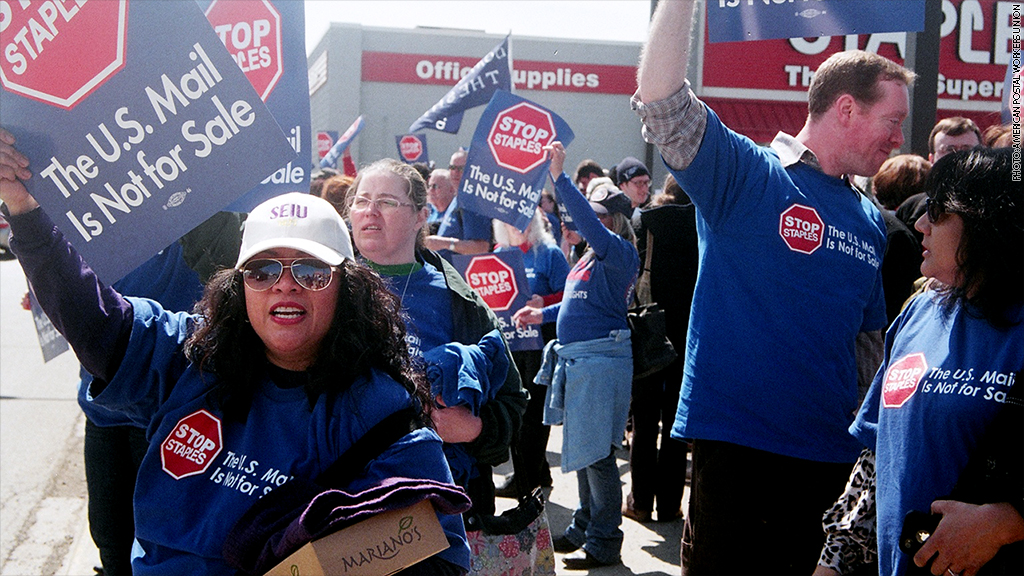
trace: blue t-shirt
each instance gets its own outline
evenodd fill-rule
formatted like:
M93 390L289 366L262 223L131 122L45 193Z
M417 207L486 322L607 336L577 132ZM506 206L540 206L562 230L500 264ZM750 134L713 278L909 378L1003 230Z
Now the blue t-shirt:
M557 197L571 215L579 231L593 251L590 256L578 261L567 275L562 302L544 308L544 322L557 318L556 330L558 341L563 344L606 338L612 330L628 329L627 312L639 268L639 258L636 248L629 242L606 228L599 220L588 202L564 172L555 183Z
M441 223L438 230L438 235L446 237L452 237L462 240L491 240L491 219L468 210L459 210L457 196L449 205L441 218Z
M245 421L228 418L208 398L214 376L200 373L184 359L181 346L195 317L165 311L154 301L129 297L134 313L133 328L125 357L113 379L93 400L111 410L121 411L146 428L150 446L140 468L135 493L136 544L132 561L134 574L232 574L236 572L222 559L222 545L231 527L259 497L294 477L315 478L367 431L386 416L412 404L408 391L385 374L375 372L371 380L358 380L343 394L321 395L311 409L304 388L281 388L268 378L255 383L251 409ZM452 481L439 438L433 430L422 428L402 438L372 462L365 473L348 486L349 493L365 489L391 476ZM468 569L470 559L461 517L438 515L451 546L439 556Z
M452 307L451 298L443 273L427 262L423 267L410 275L401 275L397 276L381 275L387 282L390 291L401 299L403 312L406 316L406 337L411 357L421 360L425 352L453 341Z
M895 320L887 334L884 361L850 430L863 444L876 451L876 502L879 568L882 576L903 573L909 559L897 547L904 516L910 509L928 513L933 501L949 495L977 444L994 418L1015 378L1014 374L1024 366L1024 313L1017 311L1017 325L1007 330L1000 330L962 308L945 309L931 290L916 297Z
M533 246L524 252L518 247L501 246L494 251L497 252L519 250L523 255L524 266L530 289L530 294L545 296L555 294L564 290L566 278L569 271L569 267L564 255L557 246L549 244L544 244L537 246Z
M709 109L706 132L698 154L686 170L671 172L696 205L699 242L699 273L693 297L680 401L671 436L725 441L791 457L828 462L854 462L861 447L847 432L857 405L855 343L857 333L885 328L886 317L879 264L885 247L885 228L881 215L871 202L841 179L832 177L801 162L785 169L775 152L731 131Z
M184 261L182 247L178 242L174 242L114 284L113 286L121 295L155 299L165 310L188 312L202 296L204 287L197 273ZM90 401L86 392L93 377L84 368L79 371L81 379L78 390L78 403L91 422L98 426L116 426L129 424L122 414L109 411Z

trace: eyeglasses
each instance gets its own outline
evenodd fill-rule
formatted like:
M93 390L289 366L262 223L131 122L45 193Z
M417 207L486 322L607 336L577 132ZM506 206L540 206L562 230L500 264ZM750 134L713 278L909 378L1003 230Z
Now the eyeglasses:
M946 212L944 206L937 201L931 198L927 198L925 202L925 211L928 218L929 222L933 224L937 223Z
M289 269L293 278L298 285L307 290L318 291L325 289L330 285L333 277L334 268L321 260L310 258L296 259L287 264L279 260L266 258L250 260L241 269L245 285L255 291L265 291L273 287L282 277L284 269Z
M450 165L448 169L449 169L449 171L463 172L464 170L464 165L460 166Z
M944 144L937 147L938 152L939 152L943 155L950 154L956 152L970 150L975 147L975 145L969 144Z
M364 211L369 210L371 206L375 206L378 211L385 212L390 212L404 206L409 207L414 205L410 203L404 203L394 198L384 197L375 200L362 196L355 196L352 201L350 207L354 211Z

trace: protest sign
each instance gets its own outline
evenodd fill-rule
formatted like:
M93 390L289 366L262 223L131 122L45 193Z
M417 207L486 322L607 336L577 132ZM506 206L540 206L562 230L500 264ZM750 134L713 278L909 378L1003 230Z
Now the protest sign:
M532 218L547 178L550 161L544 147L557 140L568 146L575 136L567 124L555 113L539 105L505 91L497 91L481 117L474 134L458 195L459 207L506 222L524 230Z
M336 142L327 154L322 159L320 163L320 168L327 168L336 167L338 160L354 139L364 127L363 115L359 115L355 120Z
M744 0L708 0L707 5L709 35L711 43L790 38L830 36L907 31L916 32L924 29L925 0L859 0L853 3L846 0L817 0L813 2L771 2Z
M408 134L396 136L396 143L399 154L399 159L408 164L421 163L425 163L429 164L426 136L425 134Z
M318 131L316 137L318 157L321 161L325 157L333 146L338 137L337 131Z
M472 289L477 293L498 317L499 324L511 351L530 350L539 350L544 346L539 326L533 325L517 328L512 321L512 315L526 304L531 295L525 269L522 253L516 250L477 255L466 255L454 254L451 261L453 265L463 276Z
M43 311L29 285L28 295L31 312L44 362L47 363L69 349L69 344L52 323Z
M28 159L35 175L24 184L104 282L111 284L259 182L267 173L295 158L295 154L272 116L193 0L121 1L78 3L44 15L48 4L4 2L5 53L30 56L12 65L9 58L0 64L3 72L0 100L5 124ZM115 39L112 45L123 45L123 64L104 66L105 77L58 73L45 85L35 84L34 92L23 90L27 79L34 79L35 69L75 69L79 61L92 62L109 42L98 39ZM94 19L91 12L110 10L112 5L122 9L123 19ZM41 42L49 26L38 23L50 16L61 33Z
M308 154L302 149L309 143L310 117L303 3L283 0L198 0L214 30L284 131L297 157L268 176L254 188L231 204L230 210L247 212L264 201L284 193L309 190Z
M457 133L460 128L464 111L487 103L497 90L512 91L512 60L509 42L510 34L502 42L486 55L464 76L456 70L453 75L461 75L461 79L448 93L411 125L408 131L411 133L424 128L429 128L450 133Z

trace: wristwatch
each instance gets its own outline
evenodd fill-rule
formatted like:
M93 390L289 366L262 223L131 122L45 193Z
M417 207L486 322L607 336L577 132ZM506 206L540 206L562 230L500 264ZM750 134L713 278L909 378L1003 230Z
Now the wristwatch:
M450 251L455 252L456 250L455 246L456 242L454 239L449 242L449 247L448 247Z

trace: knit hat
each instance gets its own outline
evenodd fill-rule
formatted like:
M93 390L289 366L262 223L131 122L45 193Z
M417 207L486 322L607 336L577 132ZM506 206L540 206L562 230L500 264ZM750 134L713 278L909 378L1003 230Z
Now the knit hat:
M650 173L646 166L636 158L632 157L627 157L615 166L615 183L620 186L625 182L629 181L636 177L643 175L649 177Z
M631 217L633 210L631 202L628 197L617 188L609 184L603 184L594 189L591 193L589 198L590 204L596 213L600 215L612 213L621 213L627 218Z
M339 265L346 259L354 259L353 250L346 224L333 206L325 200L307 193L294 192L278 196L264 202L251 211L244 225L241 247L236 267L240 266L260 252L276 248L291 248L304 252L333 266Z

